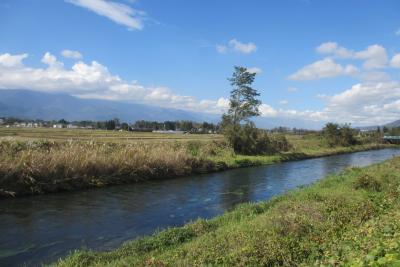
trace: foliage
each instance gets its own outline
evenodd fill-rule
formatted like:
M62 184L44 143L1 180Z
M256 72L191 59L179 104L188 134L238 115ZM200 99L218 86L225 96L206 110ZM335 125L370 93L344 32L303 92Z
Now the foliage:
M349 146L354 145L358 142L357 141L355 137L354 130L350 128L350 126L346 124L342 125L340 125L333 123L327 123L323 129L323 135L325 139L329 146L333 147L336 146Z
M133 126L134 130L139 130L141 131L146 130L150 131L157 130L177 130L194 133L210 133L208 132L214 133L218 131L218 126L212 123L205 122L199 123L187 120L169 121L159 122L155 121L151 121L139 120L134 123Z
M256 97L260 95L256 90L251 87L255 77L256 73L249 73L246 68L235 66L235 70L231 78L228 79L231 83L232 88L230 98L230 107L227 114L223 114L221 125L224 134L236 153L240 153L246 155L257 155L270 153L270 141L266 132L257 129L249 119L260 114L258 108L261 103ZM243 126L242 122L246 122Z
M230 116L234 125L238 125L243 121L248 121L251 117L260 115L258 108L261 103L256 97L260 95L256 90L251 87L255 77L256 73L250 73L247 69L243 67L235 66L235 70L231 78L227 79L230 81L233 88L230 95L230 107L228 112L228 116Z

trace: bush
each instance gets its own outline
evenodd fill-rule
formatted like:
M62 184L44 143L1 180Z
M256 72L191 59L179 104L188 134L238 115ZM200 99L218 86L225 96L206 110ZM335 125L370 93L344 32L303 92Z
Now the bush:
M247 155L265 155L280 151L287 151L292 147L284 135L279 135L275 136L271 139L265 130L257 129L252 123L248 123L244 125L230 126L225 128L224 133L235 152L235 153Z
M228 141L232 147L235 153L249 155L264 154L268 149L268 145L271 143L267 135L262 133L251 124L249 123L245 125L228 125L224 127L224 133Z
M349 146L357 144L357 141L354 135L354 131L350 126L346 124L341 126L337 124L333 123L327 123L323 129L323 135L327 143L330 147L339 146Z
M362 189L374 191L379 192L382 190L382 186L381 182L374 177L371 176L367 174L357 177L355 183L355 189Z
M272 141L272 147L273 147L275 151L281 151L285 152L290 150L293 147L287 139L285 135L281 134L280 134L278 135L273 136Z

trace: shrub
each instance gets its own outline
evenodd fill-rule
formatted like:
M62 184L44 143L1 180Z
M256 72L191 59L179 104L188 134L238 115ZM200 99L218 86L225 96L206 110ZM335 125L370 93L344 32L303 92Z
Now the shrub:
M354 131L348 124L340 125L333 123L327 123L323 129L323 135L325 139L325 140L330 147L339 146L349 146L357 144L357 141L354 135Z
M290 150L293 147L287 139L285 135L281 134L278 135L274 135L272 139L271 137L272 142L272 146L275 151L281 151L285 152Z
M236 153L240 154L249 155L263 155L274 152L274 150L271 142L266 131L258 129L251 123L248 123L244 125L233 126L225 128L225 135Z
M355 186L354 184L355 189L364 189L379 192L382 190L382 185L380 181L374 177L367 174L359 176L358 176L355 182Z

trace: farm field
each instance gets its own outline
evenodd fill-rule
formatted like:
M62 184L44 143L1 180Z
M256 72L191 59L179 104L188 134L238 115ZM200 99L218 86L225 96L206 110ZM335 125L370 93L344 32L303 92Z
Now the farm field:
M216 134L183 134L142 132L112 131L103 130L81 129L68 129L46 128L8 128L0 127L0 139L12 137L19 140L34 140L43 139L55 141L66 141L70 140L79 141L119 142L156 141L193 141L222 140L224 136Z

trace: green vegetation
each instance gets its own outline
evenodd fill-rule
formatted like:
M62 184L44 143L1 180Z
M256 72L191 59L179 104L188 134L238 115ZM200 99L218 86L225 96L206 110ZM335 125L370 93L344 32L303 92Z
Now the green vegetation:
M223 134L224 134L230 145L237 154L252 155L267 155L276 152L283 151L287 151L289 147L288 143L285 137L278 138L274 141L269 137L266 130L257 129L254 124L249 118L260 115L259 106L261 105L261 101L257 99L260 94L254 89L251 86L254 81L256 74L248 72L246 68L236 66L232 77L228 79L230 81L232 88L230 95L230 107L227 114L223 114L221 126Z
M339 126L338 124L332 123L327 123L323 129L322 131L326 141L330 147L339 146L349 146L357 144L357 141L355 137L355 130L351 129L349 125L343 125Z
M179 228L171 228L143 238L128 242L116 250L108 252L78 251L54 264L58 266L239 266L400 266L400 157L385 162L365 168L351 168L340 174L328 177L310 186L295 190L266 202L240 205L232 211L210 220L200 219Z
M74 190L105 186L115 184L130 183L143 180L154 179L161 179L222 170L233 168L252 166L284 161L300 159L386 147L391 145L379 145L372 143L347 147L330 147L325 144L324 139L320 134L296 135L269 134L268 139L281 151L267 155L252 156L236 154L226 142L221 135L166 134L89 130L0 128L0 154L0 196L15 196ZM285 147L289 143L291 147Z

